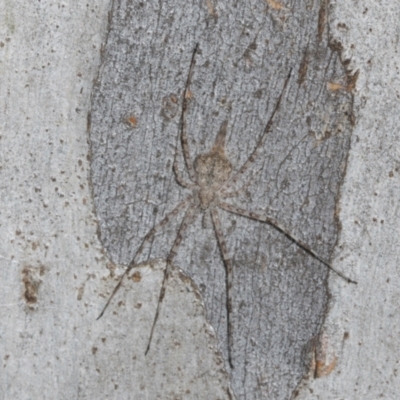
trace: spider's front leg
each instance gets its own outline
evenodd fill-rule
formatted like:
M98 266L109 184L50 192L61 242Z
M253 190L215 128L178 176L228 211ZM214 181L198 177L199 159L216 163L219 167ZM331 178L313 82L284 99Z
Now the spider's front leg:
M197 43L192 55L191 61L183 95L181 116L180 121L180 139L182 150L183 155L191 183L186 182L182 177L179 171L177 163L178 155L178 146L176 146L173 168L174 173L176 177L177 181L181 186L189 188L193 187L193 183L196 183L196 175L194 169L192 160L190 154L187 135L187 130L186 117L188 105L188 100L190 97L190 93L189 88L194 67L195 63L195 56L199 47Z
M273 111L267 124L262 135L253 151L247 160L233 177L227 181L221 191L224 192L235 186L240 177L247 171L257 158L261 149L265 143L267 137L272 128L274 118L280 106L283 95L291 76L292 69L290 69L289 73L286 79Z

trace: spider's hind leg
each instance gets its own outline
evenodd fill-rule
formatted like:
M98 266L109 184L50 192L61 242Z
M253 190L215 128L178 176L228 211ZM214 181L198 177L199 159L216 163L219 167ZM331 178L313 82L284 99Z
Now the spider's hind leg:
M230 367L233 369L233 365L231 353L231 349L233 345L232 328L231 313L232 315L232 295L233 273L233 267L231 259L229 258L226 243L218 213L217 209L213 208L215 209L211 209L211 215L214 226L215 233L220 250L223 258L223 262L225 267L226 273L226 296L227 318L227 325L228 347L228 359Z
M135 265L137 265L139 258L143 251L145 246L155 234L165 226L167 225L170 220L174 217L189 203L192 198L191 195L184 200L180 203L170 212L156 225L150 230L144 238L140 246L133 259L125 271L122 275L118 283L109 297L107 302L103 308L100 314L97 318L97 320L101 318L104 313L122 284L124 278Z
M311 256L320 262L343 279L349 283L357 284L357 282L351 279L336 269L327 261L318 254L307 244L301 240L297 238L286 228L282 226L279 222L272 218L267 216L258 214L230 204L224 202L220 202L219 207L231 213L251 219L257 221L266 223L284 235L299 247Z
M158 300L156 311L151 329L147 347L145 353L146 355L150 348L155 328L160 312L162 302L165 296L166 288L167 281L170 273L170 268L175 257L177 253L179 247L183 239L183 235L187 229L187 228L194 220L198 214L199 209L196 205L192 205L187 210L180 227L171 250L167 258L166 266L164 272L162 283Z

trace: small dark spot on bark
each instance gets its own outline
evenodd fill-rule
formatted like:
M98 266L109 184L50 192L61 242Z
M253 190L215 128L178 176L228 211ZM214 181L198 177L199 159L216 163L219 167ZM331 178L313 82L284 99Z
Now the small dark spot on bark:
M260 99L262 98L262 93L263 93L262 89L258 89L254 94L254 97Z
M136 281L136 283L141 281L142 277L139 271L137 271L133 273L131 278L135 283Z
M342 44L339 42L335 40L331 42L330 41L329 46L333 51L342 52L343 48Z
M22 281L24 285L24 292L23 296L25 300L28 304L31 308L37 301L38 291L41 281L38 276L40 272L42 267L40 269L29 266L25 266L22 272Z
M80 301L82 299L84 291L84 285L82 285L78 290L77 300Z
M350 335L349 336L349 332L344 332L343 339L346 340L348 339Z
M92 349L92 354L95 355L98 349L97 347L93 346Z
M306 74L307 76L308 64L308 56L306 51L301 62L299 70L298 79L298 84L301 85L305 80Z

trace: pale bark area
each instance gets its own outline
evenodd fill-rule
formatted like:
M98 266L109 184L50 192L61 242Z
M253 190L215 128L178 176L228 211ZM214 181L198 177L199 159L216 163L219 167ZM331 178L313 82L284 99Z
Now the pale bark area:
M115 300L115 305L102 320L95 320L115 282L108 276L121 273L107 258L97 236L97 226L89 180L89 148L87 140L86 117L89 111L92 85L100 64L100 46L106 34L108 3L103 1L57 3L43 0L39 2L5 1L0 5L1 25L0 50L1 96L0 137L1 211L0 270L2 286L0 338L0 358L3 364L0 379L0 396L5 399L56 398L149 398L215 399L229 397L229 382L212 328L207 324L201 298L193 283L176 270L168 285L168 291L151 352L145 358L143 353L154 314L163 263L140 267ZM352 70L361 70L355 93L357 118L340 205L341 235L336 251L335 267L352 273L359 283L356 289L331 276L330 282L331 302L324 328L323 349L318 355L317 372L324 376L318 379L309 378L299 390L298 399L357 399L396 398L400 388L398 375L399 319L397 313L400 298L398 267L399 207L398 94L398 44L397 31L400 7L392 2L358 2L338 1L334 8L336 21L330 30L343 45L345 58L350 59Z
M325 333L325 348L321 355L321 365L327 366L324 378L307 381L298 399L397 399L400 392L400 381L398 370L400 361L399 348L400 327L399 308L400 304L399 277L400 212L399 203L400 190L399 103L400 84L398 71L400 66L398 21L400 17L400 5L391 1L369 2L352 2L338 0L334 9L332 32L344 46L344 57L351 60L350 67L360 70L355 99L357 124L354 131L346 178L342 191L340 214L342 229L339 245L340 257L337 264L346 270L352 269L358 281L357 289L350 292L339 282L330 281L331 300L329 313L323 329Z
M87 3L43 1L39 2L9 2L1 4L1 140L1 238L0 266L2 297L0 312L0 356L2 363L0 378L0 399L71 399L204 398L228 398L227 391L228 380L217 347L215 335L205 321L204 309L194 287L179 274L172 280L167 300L169 312L164 321L160 321L161 332L165 332L169 350L156 346L148 357L143 356L157 298L155 286L159 288L163 266L143 267L137 270L133 289L126 285L127 307L122 308L125 313L95 321L105 301L103 280L113 268L99 242L89 182L89 150L87 138L87 122L92 84L99 67L100 48L107 25L108 2L100 1Z

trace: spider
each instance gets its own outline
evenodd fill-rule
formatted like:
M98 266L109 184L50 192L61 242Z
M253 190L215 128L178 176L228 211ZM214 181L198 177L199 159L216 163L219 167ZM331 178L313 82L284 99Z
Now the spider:
M121 285L124 278L132 268L136 266L145 247L157 233L182 211L186 210L172 247L167 257L165 269L157 306L145 354L148 353L166 289L166 285L172 264L187 228L195 219L201 213L210 215L216 238L222 257L225 270L227 317L228 357L229 366L233 368L231 356L232 339L231 330L232 299L231 295L233 270L219 216L219 210L223 210L233 214L268 224L292 241L300 248L349 283L357 283L335 269L304 242L294 236L281 224L276 220L268 216L253 212L226 202L227 199L238 196L251 181L239 190L234 190L238 181L256 160L258 153L264 144L273 124L273 119L279 108L283 95L292 74L290 70L278 99L262 135L249 157L236 173L232 175L233 167L225 153L225 141L227 132L228 122L223 121L210 152L198 155L192 163L187 137L186 117L190 95L189 89L199 45L196 44L192 56L183 96L180 120L180 141L185 164L190 181L184 179L178 167L178 158L179 146L176 146L173 166L173 170L177 183L185 189L189 189L192 193L183 200L147 233L133 259L121 277L98 318L102 316Z

